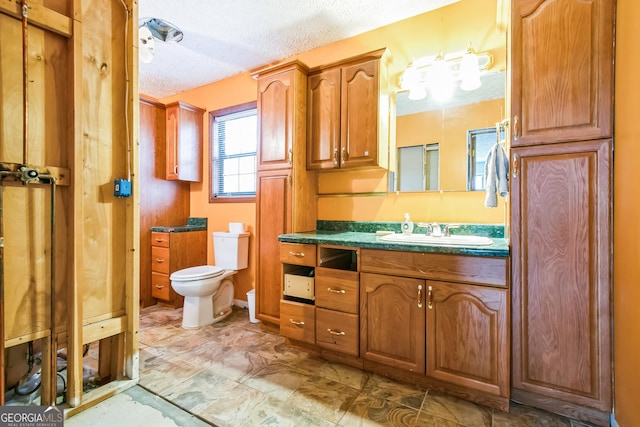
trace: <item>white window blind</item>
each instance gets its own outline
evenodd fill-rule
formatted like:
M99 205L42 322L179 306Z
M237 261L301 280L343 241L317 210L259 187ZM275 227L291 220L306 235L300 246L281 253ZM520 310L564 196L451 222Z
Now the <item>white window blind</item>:
M256 158L257 136L257 110L254 108L215 117L213 121L212 136L213 140L212 197L254 197L256 190Z

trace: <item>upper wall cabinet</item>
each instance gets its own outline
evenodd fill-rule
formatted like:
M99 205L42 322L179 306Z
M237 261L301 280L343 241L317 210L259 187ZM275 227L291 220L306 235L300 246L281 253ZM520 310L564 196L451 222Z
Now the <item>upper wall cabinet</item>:
M166 116L167 120L166 133L166 179L196 182L202 182L202 167L203 151L202 147L203 135L203 117L205 110L183 102L179 101L166 106Z
M329 169L363 167L380 167L387 168L389 164L389 145L393 139L390 135L391 106L390 101L390 86L387 68L389 60L388 50L382 49L330 65L317 68L311 70L308 79L307 140L307 169Z
M511 146L520 146L604 138L612 136L612 119L613 8L611 0L517 0L512 2L512 82L511 107L513 137Z
M295 61L284 65L280 69L271 69L265 76L261 72L256 74L258 86L259 147L257 155L258 171L285 169L292 167L294 152L294 141L304 141L304 117L306 106L306 83L307 67L302 63ZM297 119L302 115L302 120ZM297 125L302 122L302 126Z

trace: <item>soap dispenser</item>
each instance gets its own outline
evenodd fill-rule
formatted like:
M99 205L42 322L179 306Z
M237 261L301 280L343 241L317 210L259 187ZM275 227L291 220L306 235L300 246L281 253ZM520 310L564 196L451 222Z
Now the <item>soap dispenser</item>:
M401 225L402 233L405 234L412 234L414 227L414 225L410 218L410 217L409 213L405 213L404 216L404 221Z

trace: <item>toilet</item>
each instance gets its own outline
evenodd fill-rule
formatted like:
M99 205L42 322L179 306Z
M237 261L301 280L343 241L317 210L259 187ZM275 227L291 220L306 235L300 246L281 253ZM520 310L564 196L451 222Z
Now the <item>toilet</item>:
M234 285L232 277L239 270L247 268L248 262L248 248L249 232L213 232L214 256L215 265L196 266L176 271L170 275L171 285L175 292L184 297L182 328L191 329L197 328L215 323L227 317L232 311L234 292Z

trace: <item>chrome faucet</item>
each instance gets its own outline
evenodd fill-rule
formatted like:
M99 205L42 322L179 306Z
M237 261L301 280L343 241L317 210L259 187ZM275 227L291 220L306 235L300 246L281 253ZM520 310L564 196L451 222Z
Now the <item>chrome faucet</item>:
M427 223L420 222L416 224L418 227L422 227L425 228L425 235L429 236L432 235L433 231L433 228L431 224Z
M448 237L450 236L450 230L456 228L460 228L460 224L447 224L444 229L444 235Z
M432 231L431 235L434 237L442 237L442 231L440 225L436 222L435 222L430 226L432 227Z

